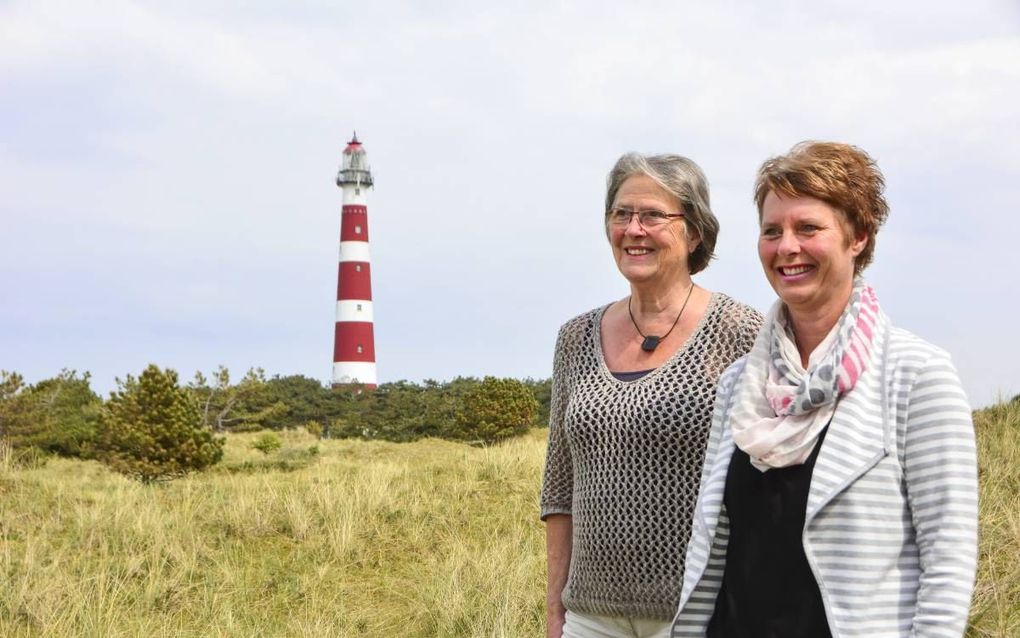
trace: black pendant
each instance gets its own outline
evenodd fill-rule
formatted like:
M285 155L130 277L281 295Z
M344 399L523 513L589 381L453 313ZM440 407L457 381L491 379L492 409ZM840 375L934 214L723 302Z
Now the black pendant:
M661 337L655 336L646 336L643 341L641 345L642 350L649 352L654 351L661 341Z

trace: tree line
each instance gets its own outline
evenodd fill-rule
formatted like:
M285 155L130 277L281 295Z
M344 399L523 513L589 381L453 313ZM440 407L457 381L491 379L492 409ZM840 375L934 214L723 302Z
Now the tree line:
M433 437L479 444L493 443L547 423L551 388L551 380L459 377L451 381L387 382L370 391L355 387L331 388L312 378L300 375L266 377L264 370L253 367L235 382L223 365L208 375L198 371L188 383L181 383L175 371L150 365L137 377L130 375L117 381L117 389L105 400L91 389L89 374L65 369L52 378L29 384L16 372L0 371L0 442L9 457L22 464L38 463L53 455L100 460L120 472L147 482L177 476L214 465L222 457L223 433L302 428L320 438L358 438L401 442Z

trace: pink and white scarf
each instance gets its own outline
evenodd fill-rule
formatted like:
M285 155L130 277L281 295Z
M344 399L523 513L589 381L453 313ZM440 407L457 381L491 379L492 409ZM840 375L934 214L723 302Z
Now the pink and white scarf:
M770 310L748 357L747 363L735 389L729 419L736 445L750 456L752 464L761 471L804 463L815 447L819 435L833 415L838 399L854 387L868 364L876 332L883 318L873 289L857 279L846 308L834 327L822 342L810 355L807 370L803 368L782 301L777 301Z

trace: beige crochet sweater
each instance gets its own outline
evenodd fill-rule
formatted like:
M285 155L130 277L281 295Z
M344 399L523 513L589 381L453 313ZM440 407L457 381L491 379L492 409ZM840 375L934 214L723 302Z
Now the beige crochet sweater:
M582 314L561 327L555 353L549 443L541 500L541 515L570 514L573 522L572 558L562 599L567 609L588 613L670 620L677 611L684 568L684 559L698 490L718 378L724 369L750 349L763 317L755 310L715 292L695 332L669 360L640 379L628 382L618 381L606 367L601 349L600 324L605 307Z

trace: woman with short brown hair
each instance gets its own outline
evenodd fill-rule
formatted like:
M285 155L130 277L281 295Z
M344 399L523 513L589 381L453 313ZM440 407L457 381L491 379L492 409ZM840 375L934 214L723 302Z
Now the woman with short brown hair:
M977 537L976 453L970 408L948 353L893 325L880 308L875 291L859 277L873 254L876 232L887 216L883 178L870 156L847 144L808 142L762 164L755 189L760 229L757 251L767 278L779 298L767 316L750 353L730 367L721 377L691 540L688 545L682 597L671 636L818 638L828 636L961 636L965 628L976 567Z

